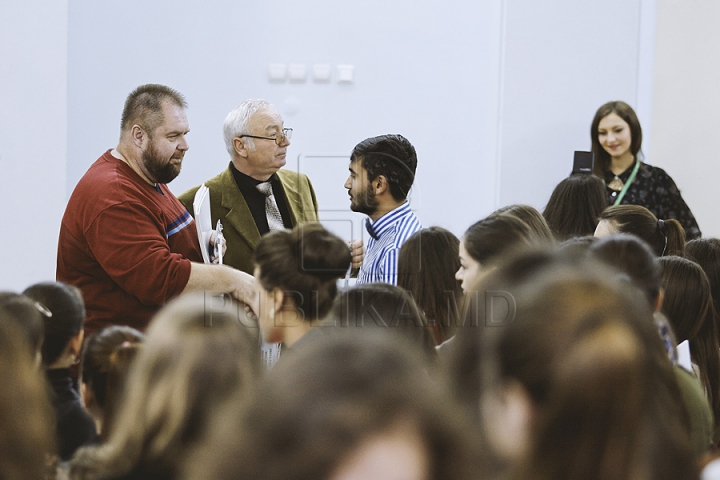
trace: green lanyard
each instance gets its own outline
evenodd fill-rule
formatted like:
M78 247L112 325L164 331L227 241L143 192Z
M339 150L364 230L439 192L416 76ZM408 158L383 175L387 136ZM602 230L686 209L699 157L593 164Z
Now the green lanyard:
M636 176L640 166L640 161L636 159L635 165L631 174L624 186L622 190L615 201L613 205L619 205L626 194L630 186L634 180Z

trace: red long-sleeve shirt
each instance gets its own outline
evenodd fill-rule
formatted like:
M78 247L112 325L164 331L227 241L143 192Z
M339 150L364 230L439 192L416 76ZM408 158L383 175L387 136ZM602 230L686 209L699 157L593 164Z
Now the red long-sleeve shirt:
M194 221L185 208L164 184L149 185L125 163L111 155L109 150L93 164L79 182L69 200L61 225L58 248L57 267L57 280L77 286L82 291L87 309L86 335L113 324L121 324L144 330L153 314L171 298L179 294L188 282L192 261L202 262Z

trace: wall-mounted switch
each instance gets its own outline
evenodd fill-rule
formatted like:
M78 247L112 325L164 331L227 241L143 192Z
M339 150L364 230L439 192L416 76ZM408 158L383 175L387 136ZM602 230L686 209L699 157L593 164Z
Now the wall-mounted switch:
M305 64L290 64L288 70L289 74L289 78L291 82L305 82L307 75L307 70Z
M331 73L332 69L330 64L314 64L313 67L313 77L316 82L330 82L331 78Z
M340 83L353 83L354 66L352 65L337 65L338 81Z
M287 68L285 64L270 64L268 67L268 74L270 82L283 82L286 80L287 72Z

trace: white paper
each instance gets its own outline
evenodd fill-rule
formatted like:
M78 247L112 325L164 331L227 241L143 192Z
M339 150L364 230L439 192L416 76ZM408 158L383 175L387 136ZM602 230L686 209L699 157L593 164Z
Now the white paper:
M195 220L201 252L205 263L210 263L209 245L212 232L211 217L209 195L209 190L203 183L195 195L193 205L195 216Z
M690 341L686 340L677 345L678 361L678 365L682 367L689 372L693 372L689 343Z

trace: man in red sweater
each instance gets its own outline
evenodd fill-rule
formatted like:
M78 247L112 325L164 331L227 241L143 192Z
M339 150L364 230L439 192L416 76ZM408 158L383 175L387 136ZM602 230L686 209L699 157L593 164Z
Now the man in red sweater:
M110 325L121 324L144 330L153 314L171 298L188 291L205 291L230 294L241 301L252 305L255 290L253 276L229 267L203 264L194 221L185 208L165 185L178 176L187 146L186 137L189 127L185 111L187 105L182 95L167 86L149 84L139 87L128 96L122 115L120 140L117 147L104 153L89 169L77 185L70 198L62 221L58 245L57 280L77 286L83 293L87 312L86 335Z

